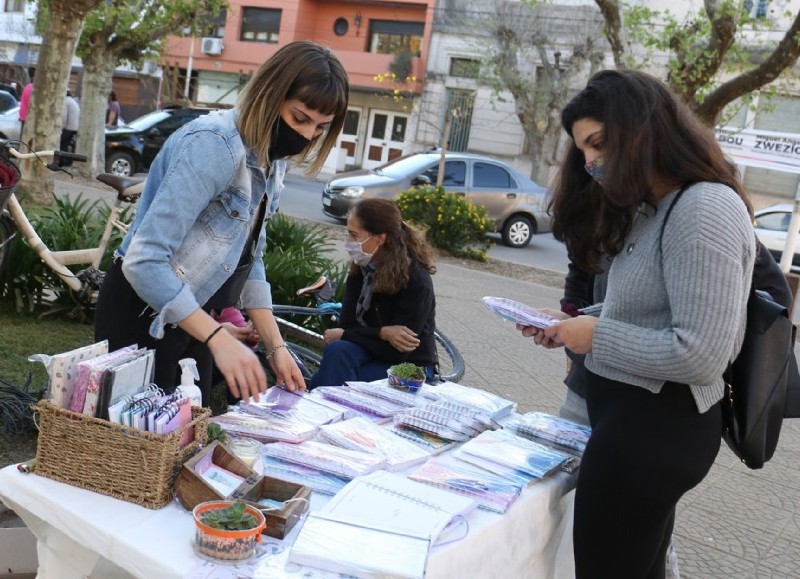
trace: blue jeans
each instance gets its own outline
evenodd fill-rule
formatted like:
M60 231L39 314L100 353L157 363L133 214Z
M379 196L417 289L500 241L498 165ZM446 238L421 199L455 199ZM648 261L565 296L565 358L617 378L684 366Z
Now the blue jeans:
M309 388L313 389L319 386L340 386L349 381L372 381L386 378L388 368L393 365L372 359L367 351L355 343L340 339L328 344L324 351L321 363L319 368L310 381ZM425 367L426 375L429 380L433 378L433 371L432 367Z

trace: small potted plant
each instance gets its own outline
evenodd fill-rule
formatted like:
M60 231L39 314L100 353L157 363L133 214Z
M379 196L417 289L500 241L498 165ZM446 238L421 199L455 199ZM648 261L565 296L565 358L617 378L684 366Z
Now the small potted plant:
M255 553L256 543L261 540L261 533L266 524L264 515L258 510L242 501L209 501L197 505L192 511L197 528L195 547L199 554L215 559L230 561L241 561L251 558Z
M390 367L387 371L388 383L393 387L415 393L420 389L425 379L425 373L423 368L412 363L401 363Z

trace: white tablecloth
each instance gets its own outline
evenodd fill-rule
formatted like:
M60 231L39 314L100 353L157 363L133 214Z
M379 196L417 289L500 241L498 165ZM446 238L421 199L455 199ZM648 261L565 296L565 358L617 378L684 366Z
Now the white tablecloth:
M22 473L13 465L0 470L0 500L19 515L38 538L39 577L58 579L92 577L195 578L233 577L236 572L259 578L285 577L324 578L338 575L285 564L289 548L302 523L298 524L286 540L280 541L265 536L260 550L264 555L244 569L209 564L195 554L192 545L195 532L191 513L174 503L159 510L152 510L35 475ZM574 578L571 530L573 496L571 475L559 473L525 489L520 497L503 516L478 509L469 515L469 534L460 541L432 548L426 570L426 578L542 578ZM318 508L329 498L313 493L312 508Z

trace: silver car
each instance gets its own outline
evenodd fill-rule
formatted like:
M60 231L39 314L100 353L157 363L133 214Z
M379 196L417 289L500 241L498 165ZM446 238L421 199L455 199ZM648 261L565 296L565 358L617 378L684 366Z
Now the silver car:
M488 157L472 154L448 152L446 156L443 185L446 192L463 196L473 203L486 208L505 244L512 247L524 247L529 243L533 234L550 232L550 216L546 213L547 190L510 165ZM393 198L415 186L436 184L440 159L440 152L425 152L404 156L373 170L358 170L339 174L326 184L322 194L322 211L327 215L344 222L350 208L360 199L370 197Z
M20 132L21 126L19 118L19 106L16 106L11 109L1 114L0 115L0 139L17 140L20 138Z
M789 203L773 205L754 211L754 227L757 236L770 252L776 260L780 261L787 240L789 225L792 217L793 205ZM795 244L792 266L800 266L800 235L799 234Z

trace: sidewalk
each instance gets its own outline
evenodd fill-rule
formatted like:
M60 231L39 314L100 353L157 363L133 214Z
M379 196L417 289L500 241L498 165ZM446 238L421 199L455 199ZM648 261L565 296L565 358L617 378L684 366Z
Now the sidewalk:
M800 576L800 419L784 421L779 447L774 457L762 470L751 471L738 461L724 443L712 471L700 486L685 496L679 505L675 530L675 540L682 578L795 578ZM437 300L437 325L457 344L468 366L462 383L492 391L518 402L520 413L535 410L557 413L565 388L561 381L565 370L565 357L562 350L545 350L522 338L510 323L501 321L489 313L479 299L486 295L500 295L535 305L557 307L560 290L444 264L434 277Z

